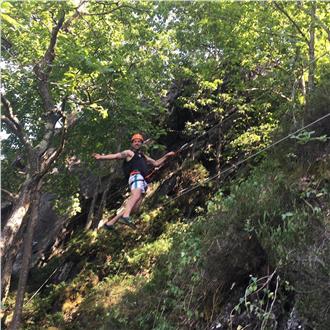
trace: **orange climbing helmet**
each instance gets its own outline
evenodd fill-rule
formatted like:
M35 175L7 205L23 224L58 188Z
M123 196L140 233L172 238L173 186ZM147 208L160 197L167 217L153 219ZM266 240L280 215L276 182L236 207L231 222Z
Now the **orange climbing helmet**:
M137 134L133 134L133 136L131 138L131 142L133 142L133 140L141 140L139 141L144 142L144 139L142 135L138 133Z

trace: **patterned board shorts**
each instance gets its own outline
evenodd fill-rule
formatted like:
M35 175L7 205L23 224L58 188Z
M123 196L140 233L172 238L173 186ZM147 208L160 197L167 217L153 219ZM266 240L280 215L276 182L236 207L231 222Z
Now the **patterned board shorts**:
M139 189L143 192L141 193L146 193L148 185L147 183L141 174L134 174L129 177L129 185L131 190L134 189Z

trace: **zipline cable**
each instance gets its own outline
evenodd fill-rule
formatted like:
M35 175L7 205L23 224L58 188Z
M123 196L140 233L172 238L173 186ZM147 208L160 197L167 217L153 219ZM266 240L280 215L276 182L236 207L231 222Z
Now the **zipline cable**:
M39 292L46 284L50 279L62 265L64 263L60 263L62 264L58 266L44 282L37 290L24 304L24 306L28 304Z
M273 147L282 142L295 135L301 131L330 116L330 113L329 113L306 125L292 133L286 136L266 147L249 156L244 159L239 161L235 164L221 172L213 176L206 179L202 182L195 185L189 188L181 190L178 195L172 198L163 205L164 206L184 195L196 189L204 184L217 178L218 177L242 164L255 157L261 153Z
M184 150L194 145L194 141L196 141L203 136L207 134L214 129L228 121L235 113L236 115L236 111L235 111L231 113L226 117L222 120L217 123L205 131L201 134L192 139L185 143L179 148L175 151L175 156L182 152ZM149 179L150 178L157 172L162 168L163 168L168 161L166 161L164 165L163 165L158 168L153 169L146 177L145 179Z

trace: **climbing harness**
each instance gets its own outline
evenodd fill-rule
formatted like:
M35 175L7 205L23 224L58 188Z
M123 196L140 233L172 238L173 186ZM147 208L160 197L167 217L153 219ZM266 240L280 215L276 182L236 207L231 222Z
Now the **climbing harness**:
M146 180L145 179L141 174L139 171L134 171L130 174L129 181L129 185L131 190L134 189L140 189L143 194L146 193L148 185Z

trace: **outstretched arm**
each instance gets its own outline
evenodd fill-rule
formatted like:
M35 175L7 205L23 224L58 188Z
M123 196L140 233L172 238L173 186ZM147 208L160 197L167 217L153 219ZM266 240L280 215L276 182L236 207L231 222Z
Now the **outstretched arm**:
M97 160L107 160L126 159L132 158L134 155L134 153L130 150L126 150L121 152L112 154L102 155L97 153L93 153L92 156Z
M170 152L169 152L159 159L157 160L155 160L147 156L145 156L148 163L149 163L155 167L158 167L162 165L169 157L173 157L175 154L176 153L172 151Z

